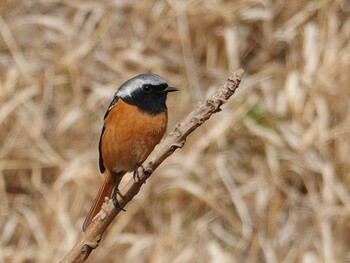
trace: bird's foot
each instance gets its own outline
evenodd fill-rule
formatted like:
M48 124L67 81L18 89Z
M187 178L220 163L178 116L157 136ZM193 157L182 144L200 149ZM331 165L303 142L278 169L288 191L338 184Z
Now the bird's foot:
M123 199L123 195L120 192L117 186L114 189L112 196L112 200L113 204L117 210L118 209L124 211L126 211L120 204L118 200L118 193Z

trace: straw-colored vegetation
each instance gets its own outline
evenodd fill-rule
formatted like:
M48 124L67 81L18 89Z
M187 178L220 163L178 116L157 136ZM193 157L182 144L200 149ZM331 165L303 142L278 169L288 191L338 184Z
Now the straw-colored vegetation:
M347 262L350 256L350 46L350 6L347 0L245 1L156 1L150 0L128 1L76 1L0 0L0 242L0 262L56 262L71 248L81 231L81 225L102 180L99 174L97 146L104 112L119 84L138 73L154 71L182 90L168 99L170 126L181 120L196 104L224 82L231 71L242 67L246 72L239 90L221 112L189 137L186 145L163 163L137 196L118 217L106 233L99 248L89 258L88 262L286 262Z

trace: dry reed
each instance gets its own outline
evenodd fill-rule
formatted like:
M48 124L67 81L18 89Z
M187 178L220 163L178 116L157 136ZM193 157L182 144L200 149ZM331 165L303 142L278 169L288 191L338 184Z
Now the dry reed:
M98 249L89 257L89 262L301 262L347 262L350 257L350 167L349 163L350 149L349 85L350 81L350 6L347 0L301 1L263 0L217 1L69 1L3 0L0 4L0 163L0 223L1 233L0 262L56 262L71 248L80 232L83 219L101 182L97 166L97 145L104 112L118 85L132 76L149 70L163 76L182 91L168 101L170 126L181 119L216 86L224 82L229 72L240 67L245 70L245 77L237 94L224 108L222 112L189 137L185 148L177 152L160 167L122 215L110 227Z

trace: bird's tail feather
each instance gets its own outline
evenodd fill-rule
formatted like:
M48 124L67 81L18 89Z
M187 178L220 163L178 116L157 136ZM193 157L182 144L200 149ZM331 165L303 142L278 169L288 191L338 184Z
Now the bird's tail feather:
M105 177L103 184L100 188L92 206L89 211L84 222L83 227L83 231L85 231L93 219L99 212L105 199L105 197L111 197L114 187L118 187L119 184L122 178L122 176L126 173L122 172L111 174L107 169L104 177Z

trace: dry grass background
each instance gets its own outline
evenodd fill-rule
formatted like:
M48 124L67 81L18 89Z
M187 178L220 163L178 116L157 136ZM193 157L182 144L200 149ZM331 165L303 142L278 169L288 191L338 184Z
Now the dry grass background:
M57 262L72 246L80 233L83 220L101 183L97 163L97 146L103 115L113 93L123 81L141 72L154 71L182 90L169 98L170 126L181 120L193 107L216 87L224 82L230 71L243 67L246 72L240 89L223 111L190 136L185 147L166 160L127 208L127 212L120 215L105 235L99 248L91 256L87 262L286 262L350 262L350 102L350 19L350 3L345 0L285 1L281 0L201 1L114 0L94 1L78 1L2 0L0 4L0 214L0 262Z

